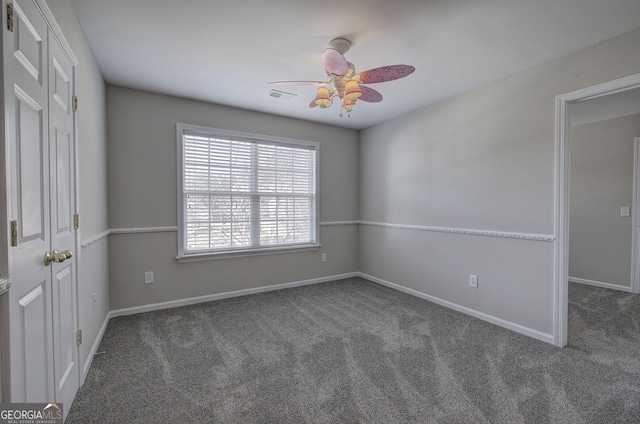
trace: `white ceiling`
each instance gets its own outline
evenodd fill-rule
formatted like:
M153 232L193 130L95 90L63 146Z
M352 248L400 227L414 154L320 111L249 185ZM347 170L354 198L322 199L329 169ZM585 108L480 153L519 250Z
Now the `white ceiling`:
M451 96L502 78L640 27L640 1L635 0L298 0L71 0L106 82L117 85L357 129L365 128ZM291 101L267 96L270 80L322 80L325 76L321 56L330 39L343 36L352 42L351 50L345 54L359 72L384 65L407 64L416 66L416 73L404 79L370 86L384 95L382 103L359 102L350 118L340 118L338 104L324 110L307 108L316 93L313 86L274 87L296 95Z

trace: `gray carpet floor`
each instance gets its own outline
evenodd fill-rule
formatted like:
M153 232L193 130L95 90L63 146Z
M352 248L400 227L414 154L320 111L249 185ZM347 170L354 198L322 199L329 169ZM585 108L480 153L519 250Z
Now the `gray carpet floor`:
M640 361L640 296L618 291L578 284L570 283L569 290L569 345L577 349L599 354L621 356Z
M640 423L639 296L610 296L599 289L571 286L570 321L570 347L561 349L365 280L350 279L111 319L99 349L108 352L95 358L84 386L80 389L66 423ZM589 315L593 308L599 310L599 319ZM623 320L625 328L610 328ZM610 347L614 344L624 347L619 351Z

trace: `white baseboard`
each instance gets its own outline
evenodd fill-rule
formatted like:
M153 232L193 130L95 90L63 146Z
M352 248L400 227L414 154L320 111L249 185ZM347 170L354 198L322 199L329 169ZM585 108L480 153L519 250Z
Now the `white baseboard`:
M355 272L294 282L273 285L248 289L209 295L195 297L164 302L139 306L114 310L110 312L110 317L117 317L177 307L185 306L212 301L235 297L284 289L320 283L354 277L358 276L358 272Z
M91 365L95 354L103 337L109 322L109 321L112 316L110 311L106 316L100 329L89 351L87 358L84 364L83 371L82 384L86 378Z
M447 301L421 292L416 290L399 285L358 271L358 275L363 278L382 285L420 298L474 317L538 340L553 344L553 335L545 333L508 321Z
M630 293L632 292L631 287L627 286L623 286L609 283L590 280L581 278L573 277L569 276L567 281L571 282L609 289L614 290Z

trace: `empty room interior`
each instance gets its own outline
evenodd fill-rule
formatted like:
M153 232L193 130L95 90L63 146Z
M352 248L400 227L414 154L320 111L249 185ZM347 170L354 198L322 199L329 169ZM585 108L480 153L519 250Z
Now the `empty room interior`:
M0 420L31 407L67 423L272 423L403 422L438 423L640 423L640 3L636 0L324 1L2 0L3 87L0 258Z

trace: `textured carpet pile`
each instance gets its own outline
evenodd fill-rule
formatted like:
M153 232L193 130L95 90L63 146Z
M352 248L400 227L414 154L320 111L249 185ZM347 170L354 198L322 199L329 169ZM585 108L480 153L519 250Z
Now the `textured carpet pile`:
M561 349L365 280L356 278L111 319L99 349L107 354L96 356L84 386L79 390L66 423L516 423L640 423L640 304L637 296L572 285L570 289L570 346Z

